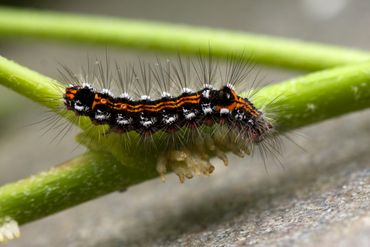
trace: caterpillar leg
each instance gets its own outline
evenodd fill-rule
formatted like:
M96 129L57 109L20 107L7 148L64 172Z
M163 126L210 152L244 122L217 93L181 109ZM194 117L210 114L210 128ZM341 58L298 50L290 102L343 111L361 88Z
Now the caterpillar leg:
M165 175L168 169L172 170L179 178L180 182L183 183L186 178L189 179L196 175L200 175L209 176L215 169L211 162L211 157L216 157L223 161L224 165L228 166L228 160L226 152L231 152L241 157L249 153L248 145L240 146L228 140L221 140L217 138L205 138L194 143L194 145L190 148L188 147L175 150L169 150L165 151L159 156L157 164L157 169L163 181L165 180Z

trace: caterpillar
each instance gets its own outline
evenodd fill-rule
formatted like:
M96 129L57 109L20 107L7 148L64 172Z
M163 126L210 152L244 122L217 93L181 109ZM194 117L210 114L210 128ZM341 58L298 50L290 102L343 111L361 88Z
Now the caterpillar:
M159 60L154 64L140 62L138 67L128 66L122 69L116 62L116 71L113 75L109 71L109 62L106 57L105 66L98 60L94 66L93 72L83 73L83 76L78 76L65 66L63 76L68 85L64 89L62 97L65 110L74 112L78 117L88 117L94 125L103 125L108 126L108 134L113 133L123 135L135 132L139 140L152 139L153 136L159 136L160 141L166 144L157 158L157 170L163 178L169 166L179 177L181 182L198 174L209 175L215 169L210 162L210 156L217 156L227 165L227 158L224 152L231 151L241 156L252 151L254 146L259 146L268 150L276 149L276 129L273 125L273 121L268 117L262 109L257 109L248 97L243 97L237 93L236 86L242 84L250 71L249 65L240 59L233 58L223 68L219 63L214 64L213 57L198 57L197 62L179 57L177 62L168 61L164 62ZM110 88L112 81L117 82L121 92L119 96L115 96ZM101 89L95 88L92 84L99 84ZM132 86L136 91L136 98ZM154 88L155 93L151 95ZM217 75L222 79L217 79Z
M211 125L216 123L223 124L236 128L254 142L262 141L264 136L272 127L271 123L267 121L263 118L263 113L255 108L247 98L243 98L237 95L230 83L218 90L208 85L198 91L194 92L188 88L184 88L182 94L176 97L172 97L168 92L163 92L160 99L152 100L148 97L144 96L139 100L134 100L125 94L115 98L109 90L96 91L90 84L84 84L80 85L72 85L67 87L63 96L66 108L73 111L79 116L88 116L94 124L108 124L111 130L119 133L131 131L135 131L142 135L149 135L161 130L167 132L172 132L184 127L195 128L202 124Z

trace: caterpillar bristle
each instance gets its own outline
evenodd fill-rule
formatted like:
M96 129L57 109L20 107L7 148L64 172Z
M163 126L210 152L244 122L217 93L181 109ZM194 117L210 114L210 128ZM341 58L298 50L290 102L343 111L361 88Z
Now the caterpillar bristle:
M134 143L138 146L143 146L149 150L155 150L159 153L157 157L157 170L163 179L168 170L175 171L181 182L196 175L210 175L214 169L210 159L217 156L227 167L228 161L226 153L230 152L241 157L252 154L257 145L263 159L271 153L274 157L279 155L281 148L279 140L276 136L276 129L272 119L268 117L263 109L257 109L252 103L253 99L241 97L237 92L239 87L247 85L246 80L254 68L249 59L239 55L231 55L225 65L218 61L211 54L195 59L179 56L174 61L157 59L154 64L139 61L137 66L132 65L120 66L116 60L113 67L115 71L111 74L108 56L102 61L96 59L93 63L89 61L86 69L82 68L79 74L65 66L59 70L66 85L62 94L64 111L74 112L76 116L88 118L96 127L90 127L92 132L97 126L107 126L108 128L100 138L113 134L121 136L123 148L128 148L130 143ZM62 136L70 128L64 126L58 136ZM56 128L54 120L50 120L49 128Z

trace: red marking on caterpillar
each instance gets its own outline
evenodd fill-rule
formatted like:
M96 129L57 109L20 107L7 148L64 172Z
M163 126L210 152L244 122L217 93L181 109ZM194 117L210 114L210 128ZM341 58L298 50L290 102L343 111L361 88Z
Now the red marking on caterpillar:
M108 135L113 132L124 135L130 133L138 133L139 140L153 140L153 136L157 136L159 140L165 147L158 159L158 171L163 175L169 165L179 176L181 181L197 174L210 174L214 168L209 162L210 155L214 155L220 158L227 164L226 151L231 151L241 156L253 150L254 146L260 146L262 155L267 151L276 153L278 148L275 136L276 131L272 122L261 109L257 109L252 103L251 99L238 95L236 86L243 84L251 68L243 61L234 58L223 67L219 64L215 64L211 56L199 58L196 62L179 57L177 62L166 61L162 62L157 59L157 64L140 63L138 67L130 66L122 68L117 63L114 75L108 71L109 63L107 58L104 65L100 62L96 62L92 72L90 64L87 71L78 76L64 66L63 78L69 85L64 88L63 97L64 106L67 111L72 111L78 116L88 117L94 125L109 125ZM122 93L115 97L110 87L114 80ZM100 89L96 88L93 84L100 84ZM178 166L170 165L178 162ZM153 147L161 146L154 143ZM196 162L204 164L197 166Z

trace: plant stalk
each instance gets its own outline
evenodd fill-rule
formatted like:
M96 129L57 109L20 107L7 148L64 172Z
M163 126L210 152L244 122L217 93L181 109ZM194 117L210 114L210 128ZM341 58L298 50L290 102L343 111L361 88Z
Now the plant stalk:
M220 30L203 27L195 27L184 25L106 17L68 14L55 12L8 8L2 7L0 11L0 36L17 38L22 37L87 44L88 43L106 46L112 46L166 52L192 54L208 54L210 48L215 57L227 59L231 54L238 55L256 63L271 65L287 68L312 71L348 64L363 62L370 59L370 52L319 44L312 42L306 42L290 39L280 38L235 31Z

